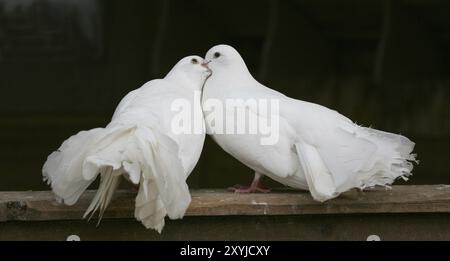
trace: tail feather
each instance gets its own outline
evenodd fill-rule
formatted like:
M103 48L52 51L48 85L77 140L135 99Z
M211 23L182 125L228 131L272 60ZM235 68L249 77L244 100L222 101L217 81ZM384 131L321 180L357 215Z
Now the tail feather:
M398 178L408 179L413 168L413 162L417 162L416 155L412 153L415 144L406 137L373 129L355 126L349 130L341 128L336 129L331 135L322 138L319 144L314 146L300 143L296 144L297 153L311 193L316 200L323 201L330 199L352 188L363 188L378 186L389 186Z
M85 157L90 148L94 146L96 140L103 134L103 128L97 128L87 131L82 131L63 142L59 149L49 155L42 169L44 181L50 185L58 200L68 205L73 205L93 181L95 179L84 179L80 174L83 172L81 167Z
M178 145L166 135L161 133L156 130L141 126L132 126L116 125L101 129L96 129L86 132L81 132L63 143L59 151L50 155L43 169L44 178L48 179L56 195L65 203L75 203L81 194L100 173L102 178L96 194L84 215L90 219L96 211L99 211L99 221L100 221L123 175L136 184L140 183L140 188L136 200L136 206L135 217L139 220L148 228L152 228L160 232L164 225L164 218L167 214L172 219L182 217L190 203L191 198L185 180L186 176L181 161L178 156Z
M89 221L97 210L99 211L98 221L97 225L99 224L107 207L111 201L114 192L117 188L120 183L121 175L117 175L117 171L113 171L113 167L106 167L101 170L101 179L99 187L96 194L92 200L91 203L83 216L84 219L90 214L88 219Z
M161 199L158 195L158 190L154 181L147 180L140 183L140 189L136 198L135 211L135 216L137 220L141 221L144 226L148 228L153 228L160 233L165 224L164 218L167 213L164 204ZM144 185L148 187L148 189L144 189Z
M159 193L158 194L166 209L168 216L172 219L177 219L182 217L190 203L191 199L188 187L185 181L185 176L180 175L184 172L181 161L178 156L178 147L176 143L167 136L155 131L147 129L141 129L137 131L137 137L150 137L147 139L139 139L140 152L142 153L146 163L142 165L142 176L144 181L153 180ZM158 141L156 145L155 141Z
M404 136L386 132L369 128L363 128L363 131L367 133L366 138L377 145L378 149L376 155L373 156L377 159L376 163L365 168L360 178L362 184L360 188L371 187L378 185L389 186L396 178L401 178L407 180L410 175L412 175L413 163L419 163L416 159L416 154L412 153L416 144Z

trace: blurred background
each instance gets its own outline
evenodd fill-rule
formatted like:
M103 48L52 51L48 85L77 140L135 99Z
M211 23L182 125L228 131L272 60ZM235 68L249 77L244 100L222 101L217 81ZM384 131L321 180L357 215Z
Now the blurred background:
M221 43L233 45L241 53L254 77L261 82L292 97L321 104L337 110L360 124L391 132L404 134L416 142L416 151L421 162L408 182L399 181L395 184L425 184L450 183L450 100L450 1L420 0L389 1L375 0L303 0L219 1L197 0L186 1L164 0L151 1L87 0L0 0L0 161L1 165L0 190L39 190L50 189L42 183L41 168L48 154L57 149L65 139L81 130L104 126L108 123L117 104L125 94L152 79L163 77L180 58L192 54L204 55L211 46ZM208 137L200 162L188 180L192 188L226 187L238 183L249 183L253 177L252 171L228 155ZM270 186L282 186L271 181Z

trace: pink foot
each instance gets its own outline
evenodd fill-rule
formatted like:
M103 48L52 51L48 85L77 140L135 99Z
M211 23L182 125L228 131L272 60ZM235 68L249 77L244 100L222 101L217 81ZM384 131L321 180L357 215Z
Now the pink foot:
M232 191L236 193L269 193L270 191L270 189L263 187L259 186L246 186L236 185L227 189L230 191Z

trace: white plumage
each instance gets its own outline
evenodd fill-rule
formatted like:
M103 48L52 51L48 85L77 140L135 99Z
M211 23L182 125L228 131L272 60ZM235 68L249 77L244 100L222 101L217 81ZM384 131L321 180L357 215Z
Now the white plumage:
M123 176L134 184L140 184L135 206L135 217L147 227L161 232L166 214L172 219L182 218L191 200L186 180L196 164L201 154L205 136L204 132L196 133L175 133L171 125L171 121L177 112L172 110L171 105L177 99L183 99L193 104L192 113L197 114L192 117L203 121L199 98L194 95L199 93L210 71L201 65L203 59L197 56L183 57L163 79L152 80L126 95L117 107L110 123L104 128L98 128L86 131L82 131L66 140L59 149L49 156L43 167L43 177L51 186L58 199L68 205L73 205L100 173L101 181L96 194L84 216L100 211L100 220Z
M218 99L224 103L230 99L266 99L274 99L279 101L279 141L274 145L261 145L261 134L213 134L213 139L226 151L255 171L255 179L250 190L245 190L240 192L254 192L261 176L265 175L290 187L309 190L315 200L323 201L336 197L341 193L352 188L364 188L379 185L390 185L396 178L409 176L413 168L412 162L415 161L415 155L411 153L415 145L406 137L359 126L344 116L335 111L319 105L290 98L257 82L251 75L239 53L232 47L225 45L219 45L212 48L206 53L205 62L213 72L204 85L202 106L210 99ZM212 124L206 120L207 133L217 133L216 124ZM271 115L249 109L248 114L255 114L259 117L267 118ZM231 116L232 110L225 110L225 117ZM205 119L212 112L204 109Z

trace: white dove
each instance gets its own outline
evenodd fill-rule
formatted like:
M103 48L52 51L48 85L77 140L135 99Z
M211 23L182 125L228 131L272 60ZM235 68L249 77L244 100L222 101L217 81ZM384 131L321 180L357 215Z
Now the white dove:
M261 84L253 78L240 55L233 47L226 45L218 45L211 48L206 54L205 63L212 71L212 75L208 78L203 89L202 106L204 111L207 133L212 134L213 138L224 150L255 171L255 177L250 187L235 188L235 192L266 192L259 179L265 175L283 184L300 189L309 190L315 200L323 201L336 197L341 193L352 188L364 188L379 185L387 186L399 177L405 178L411 174L416 155L411 153L415 144L406 137L356 125L352 121L335 111L320 105L290 98ZM279 105L278 111L266 112L260 108L246 107L246 113L255 116L260 120L270 121L270 117L279 116L279 139L274 145L262 145L261 139L264 135L259 132L254 134L247 131L243 134L220 134L217 116L210 116L216 113L213 107L207 104L212 100L219 100L225 105L227 101L236 99L247 100L276 100ZM228 107L224 110L222 124L229 124L235 113L235 109ZM240 121L236 124L243 124L246 122Z
M135 218L143 223L148 228L155 229L160 233L164 225L164 219L167 214L172 219L182 218L190 203L191 199L186 180L199 159L205 138L203 118L200 101L201 89L211 71L202 65L203 59L198 56L189 56L180 60L164 78L150 81L125 96L116 109L110 123L104 128L97 128L86 131L82 131L66 140L57 151L50 154L43 167L44 180L51 184L52 189L59 200L68 205L73 205L100 173L101 180L98 190L84 216L100 211L99 221L110 202L113 194L123 176L134 184L140 184L135 203ZM186 120L197 119L197 131L182 133L174 129L172 119L177 116L172 103L179 98L191 104L192 117Z

